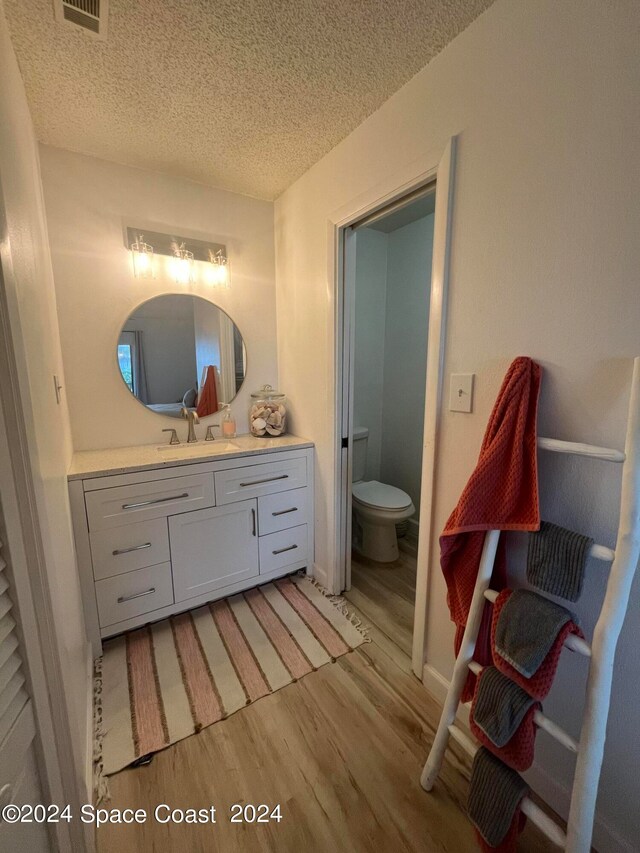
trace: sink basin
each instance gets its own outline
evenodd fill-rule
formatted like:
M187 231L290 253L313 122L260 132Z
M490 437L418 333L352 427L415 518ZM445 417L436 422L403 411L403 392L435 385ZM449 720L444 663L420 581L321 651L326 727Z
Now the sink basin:
M206 456L238 450L238 445L231 441L215 440L216 441L192 443L193 444L184 443L177 445L162 445L157 447L157 451L166 458L171 459L178 459L192 457Z

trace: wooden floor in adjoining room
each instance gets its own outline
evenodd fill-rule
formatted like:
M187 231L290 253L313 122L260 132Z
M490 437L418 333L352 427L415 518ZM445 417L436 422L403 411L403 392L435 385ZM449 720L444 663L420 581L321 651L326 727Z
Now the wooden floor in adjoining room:
M392 622L385 621L379 587L384 581L364 578L348 596L359 601L348 605L370 627L371 642L245 708L225 720L157 754L150 766L124 771L110 778L111 808L144 808L150 814L159 802L183 809L217 806L217 822L214 826L162 825L150 820L139 826L104 825L98 832L98 853L187 853L275 851L279 853L355 853L397 851L416 853L470 853L477 850L472 829L464 814L469 764L457 749L450 750L441 777L430 795L420 788L419 776L437 725L439 708L410 671L406 631L392 632ZM227 818L233 803L281 805L282 822L263 825L232 825ZM527 828L519 844L520 853L550 853L555 849L533 828ZM405 611L399 604L396 616Z
M352 556L351 569L351 589L345 595L348 601L357 607L368 623L376 626L382 634L398 646L406 655L411 656L413 628L417 561L414 554L401 550L398 560L388 563L381 563L370 560L354 552Z

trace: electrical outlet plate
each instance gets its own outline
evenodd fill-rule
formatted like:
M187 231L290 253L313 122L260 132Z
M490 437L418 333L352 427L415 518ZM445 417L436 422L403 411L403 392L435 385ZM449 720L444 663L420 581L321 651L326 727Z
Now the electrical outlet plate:
M450 384L450 398L449 407L450 411L455 411L468 413L472 412L473 402L474 374L452 374Z

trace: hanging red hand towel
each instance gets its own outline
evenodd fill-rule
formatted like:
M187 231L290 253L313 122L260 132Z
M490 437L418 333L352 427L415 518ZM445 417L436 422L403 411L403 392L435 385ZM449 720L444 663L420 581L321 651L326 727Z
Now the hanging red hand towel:
M205 417L216 413L219 409L216 384L216 367L210 364L207 368L206 376L203 387L201 390L197 406L196 413L199 417Z
M447 599L452 621L456 624L455 651L459 651L476 581L486 530L538 530L540 525L537 472L537 410L542 368L527 357L517 357L509 367L488 423L477 464L440 537L441 566L448 588ZM490 606L486 606L476 648L475 658L485 666L491 663L490 638ZM492 587L500 590L506 586L506 574L504 544L502 539L496 557ZM471 676L463 695L463 702L472 697L475 678Z

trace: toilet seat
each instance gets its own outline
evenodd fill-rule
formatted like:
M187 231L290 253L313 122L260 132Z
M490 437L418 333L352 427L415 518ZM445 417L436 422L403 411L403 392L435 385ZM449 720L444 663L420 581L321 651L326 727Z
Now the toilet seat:
M392 510L403 510L413 505L410 496L399 488L373 480L353 483L352 492L353 499L360 504L373 508Z

